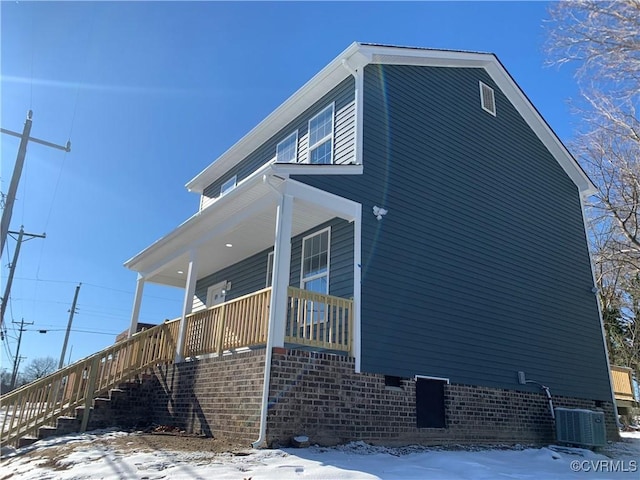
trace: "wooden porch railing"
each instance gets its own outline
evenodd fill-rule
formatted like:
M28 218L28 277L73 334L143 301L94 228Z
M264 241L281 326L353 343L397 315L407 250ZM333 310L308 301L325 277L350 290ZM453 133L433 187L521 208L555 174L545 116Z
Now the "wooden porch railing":
M175 355L180 321L176 319L140 332L129 338L43 378L0 397L0 446L16 445L21 437L37 434L38 428L47 425L54 426L58 417L71 414L80 406L91 406L94 398L152 366L173 363ZM182 353L185 358L239 348L266 344L271 293L271 287L253 293L187 316L185 345ZM285 335L286 343L339 351L350 351L352 342L353 300L345 299L289 287ZM90 409L85 408L81 426L82 431L86 430Z
M288 303L285 334L285 343L305 345L326 349L349 352L351 349L353 333L353 300L308 291L293 287L288 287Z
M271 299L271 287L264 289L189 315L187 319L185 345L182 353L185 358L211 353L221 355L223 351L244 347L266 344L270 303Z
M618 400L622 400L635 401L634 397L632 377L632 369L624 367L614 366L610 366L615 398Z
M133 377L147 368L155 365L172 363L174 359L179 323L174 320L140 332L128 339L118 343L43 378L22 387L0 397L0 446L17 445L19 439L25 436L36 436L39 427L47 425L54 426L58 417L75 413L76 406L91 406L94 398L98 395ZM81 425L82 432L87 428L90 409L85 407Z

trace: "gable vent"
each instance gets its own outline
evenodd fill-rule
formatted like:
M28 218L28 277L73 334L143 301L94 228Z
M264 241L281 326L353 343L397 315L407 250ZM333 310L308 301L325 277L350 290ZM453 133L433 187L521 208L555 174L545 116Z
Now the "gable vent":
M481 105L483 109L494 116L496 116L496 109L494 91L491 87L481 82L480 83L480 89Z

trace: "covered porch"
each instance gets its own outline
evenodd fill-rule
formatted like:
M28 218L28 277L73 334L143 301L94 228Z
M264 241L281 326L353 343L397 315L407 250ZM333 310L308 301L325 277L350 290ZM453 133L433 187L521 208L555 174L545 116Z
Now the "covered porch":
M182 315L172 322L178 329L175 360L179 362L191 357L266 345L275 347L292 346L347 353L359 362L360 234L361 210L360 204L294 180L277 170L277 165L267 164L171 232L124 264L139 274L130 325L130 337L136 330L146 282L184 288ZM338 219L348 226L352 240L348 280L343 272L334 274L336 282L353 284L334 295L330 293L328 272L326 289L317 289L317 283L296 282L292 268L291 239ZM234 270L237 266L257 257L265 259L259 266L264 272L254 272L253 277L262 275L263 285L259 286L253 281L224 278L221 304L210 305L196 296L196 286L200 289L207 280Z

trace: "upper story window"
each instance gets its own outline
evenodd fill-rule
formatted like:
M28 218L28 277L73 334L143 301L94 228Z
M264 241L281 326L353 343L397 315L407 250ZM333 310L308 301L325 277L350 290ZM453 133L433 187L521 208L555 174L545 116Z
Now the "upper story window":
M333 140L334 110L334 105L332 104L309 120L309 163L314 164L332 164Z
M282 141L278 143L276 150L276 161L282 163L297 162L297 145L298 135L297 130Z
M221 197L232 190L236 187L237 180L237 176L235 174L234 176L222 184L220 191L220 197Z

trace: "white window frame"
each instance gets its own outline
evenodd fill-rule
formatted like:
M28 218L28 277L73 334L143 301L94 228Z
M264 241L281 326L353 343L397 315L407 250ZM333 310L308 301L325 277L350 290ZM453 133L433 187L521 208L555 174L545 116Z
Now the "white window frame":
M283 163L298 163L298 131L296 130L281 141L277 144L276 149L276 162ZM278 153L280 146L284 143L288 142L293 136L295 138L294 143L294 155L293 159L289 160L281 161L278 157Z
M307 156L306 163L311 164L311 154L313 150L327 141L331 141L330 160L329 165L333 164L334 156L334 141L335 119L335 102L332 102L331 104L312 117L308 122L307 134L308 140ZM327 110L331 110L331 130L329 134L317 141L312 146L310 137L311 131L311 122L326 112Z
M331 227L327 227L303 237L301 255L300 278L300 288L305 291L305 282L309 282L326 276L326 292L316 292L328 295L329 293L330 266L331 256ZM304 249L306 241L315 236L322 234L327 231L327 267L325 273L317 274L304 278Z
M222 184L220 188L220 197L221 197L233 190L237 185L237 175L235 175L229 179Z
M479 85L481 104L482 109L495 117L497 108L496 107L496 103L495 92L493 88L479 80ZM485 103L484 88L491 92L491 96L493 101L493 109L489 108Z
M273 265L274 253L272 250L268 255L267 260L267 267L266 280L265 285L267 288L272 286Z

